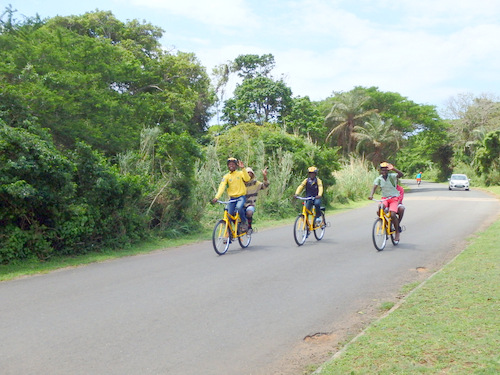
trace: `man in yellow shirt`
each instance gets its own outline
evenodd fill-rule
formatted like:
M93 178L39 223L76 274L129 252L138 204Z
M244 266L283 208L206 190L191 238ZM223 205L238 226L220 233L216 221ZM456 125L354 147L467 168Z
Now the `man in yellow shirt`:
M318 168L314 166L308 167L308 178L304 179L301 184L297 188L294 196L295 198L305 189L306 197L312 197L315 199L312 201L306 201L306 207L311 211L313 204L315 207L316 214L315 219L316 226L321 224L321 200L323 193L323 185L322 180L317 177Z
M244 233L248 229L247 220L244 207L246 199L246 194L247 190L245 185L251 178L247 171L244 167L244 163L242 161L235 158L229 158L226 163L230 172L223 176L222 180L219 186L218 191L212 202L216 203L222 195L227 187L227 192L229 196L230 200L234 200L236 201L228 204L228 212L233 215L236 210L238 211L241 219L241 229ZM242 170L237 170L238 166Z

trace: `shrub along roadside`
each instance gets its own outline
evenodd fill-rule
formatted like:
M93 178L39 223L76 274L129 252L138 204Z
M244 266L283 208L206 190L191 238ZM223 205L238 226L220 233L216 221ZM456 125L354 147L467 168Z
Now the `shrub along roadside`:
M407 297L403 304L387 316L373 324L360 336L346 347L336 358L322 366L316 373L324 375L337 374L413 374L417 373L476 374L500 374L499 334L500 318L498 312L500 308L500 245L497 240L500 229L499 219L485 231L479 234L473 241L458 257ZM488 189L500 195L500 186Z
M146 218L142 214L140 204L143 194L143 185L139 179L134 176L120 174L116 168L110 165L104 157L84 143L78 143L72 153L64 153L57 149L45 131L38 129L40 136L21 128L12 128L0 122L0 263L6 264L11 262L35 259L42 261L61 255L74 255L111 247L118 247L145 238Z

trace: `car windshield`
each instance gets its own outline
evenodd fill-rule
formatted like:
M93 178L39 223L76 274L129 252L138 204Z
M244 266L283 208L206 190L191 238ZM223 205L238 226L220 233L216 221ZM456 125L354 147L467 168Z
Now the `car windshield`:
M466 180L466 176L460 175L455 175L451 177L453 178L451 179L456 180Z

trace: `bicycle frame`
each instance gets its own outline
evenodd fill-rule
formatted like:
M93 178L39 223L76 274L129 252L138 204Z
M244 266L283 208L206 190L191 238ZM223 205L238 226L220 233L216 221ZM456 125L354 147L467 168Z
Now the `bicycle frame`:
M315 199L311 197L306 198L298 197L296 198L299 199L303 201L302 204L302 212L301 214L306 218L305 222L307 223L308 230L311 231L320 228L320 226L316 226L314 222L314 220L309 220L310 217L314 218L316 215L316 209L314 205L313 205L311 210L308 209L306 203L308 201L312 201Z
M321 221L318 225L315 221L316 214L316 210L314 206L310 209L307 208L305 201L312 201L315 199L312 197L305 198L299 197L296 198L304 201L301 213L297 217L294 224L294 239L298 246L303 245L311 232L313 232L315 237L318 241L322 239L325 233L325 229L327 225L326 219L324 214L324 210L322 207L320 215Z
M383 220L384 224L384 228L387 235L395 234L395 230L391 230L391 227L392 219L390 211L387 208L387 211L384 205L383 206L383 202L381 199L379 206L379 218Z
M246 232L242 233L238 233L237 229L238 225L241 221L241 219L238 210L234 216L229 213L228 211L227 204L237 202L234 200L223 202L225 201L218 201L218 203L225 204L227 205L224 209L224 214L223 219L226 223L226 228L229 228L232 238L237 238L242 236L246 234Z
M385 247L387 239L390 237L393 245L397 245L400 242L395 240L396 228L393 229L391 213L385 206L383 202L389 199L390 198L383 200L374 200L379 202L378 209L378 216L374 224L373 229L372 236L373 242L375 246L378 251L382 251Z
M218 255L222 255L226 253L232 240L237 238L241 247L244 248L248 247L251 241L251 231L238 232L238 230L241 220L238 210L235 215L231 215L228 211L227 204L236 202L234 199L227 202L221 201L217 201L217 202L225 205L223 218L216 223L214 229L212 237L213 246L215 251Z

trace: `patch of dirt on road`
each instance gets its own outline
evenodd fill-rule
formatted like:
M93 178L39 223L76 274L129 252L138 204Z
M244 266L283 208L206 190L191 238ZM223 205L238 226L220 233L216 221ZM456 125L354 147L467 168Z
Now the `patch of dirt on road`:
M278 361L260 375L306 375L311 374L319 367L331 359L334 355L372 323L388 313L386 310L381 310L381 306L383 302L391 301L397 304L407 296L398 292L393 294L388 294L378 299L374 299L367 302L366 306L360 311L354 312L337 322L333 328L327 332L315 332L307 335L297 344L293 350ZM410 279L406 280L406 283L418 281L419 283L425 280L430 276L428 267L423 267L419 266L409 271Z
M331 332L324 332L312 333L304 337L303 339L289 354L282 358L264 373L275 375L303 375L310 374L325 362L331 359L333 355L358 334L372 322L379 318L384 312L379 310L380 301L372 305L365 311L356 313L349 317L347 322L343 322L343 327L337 327Z

